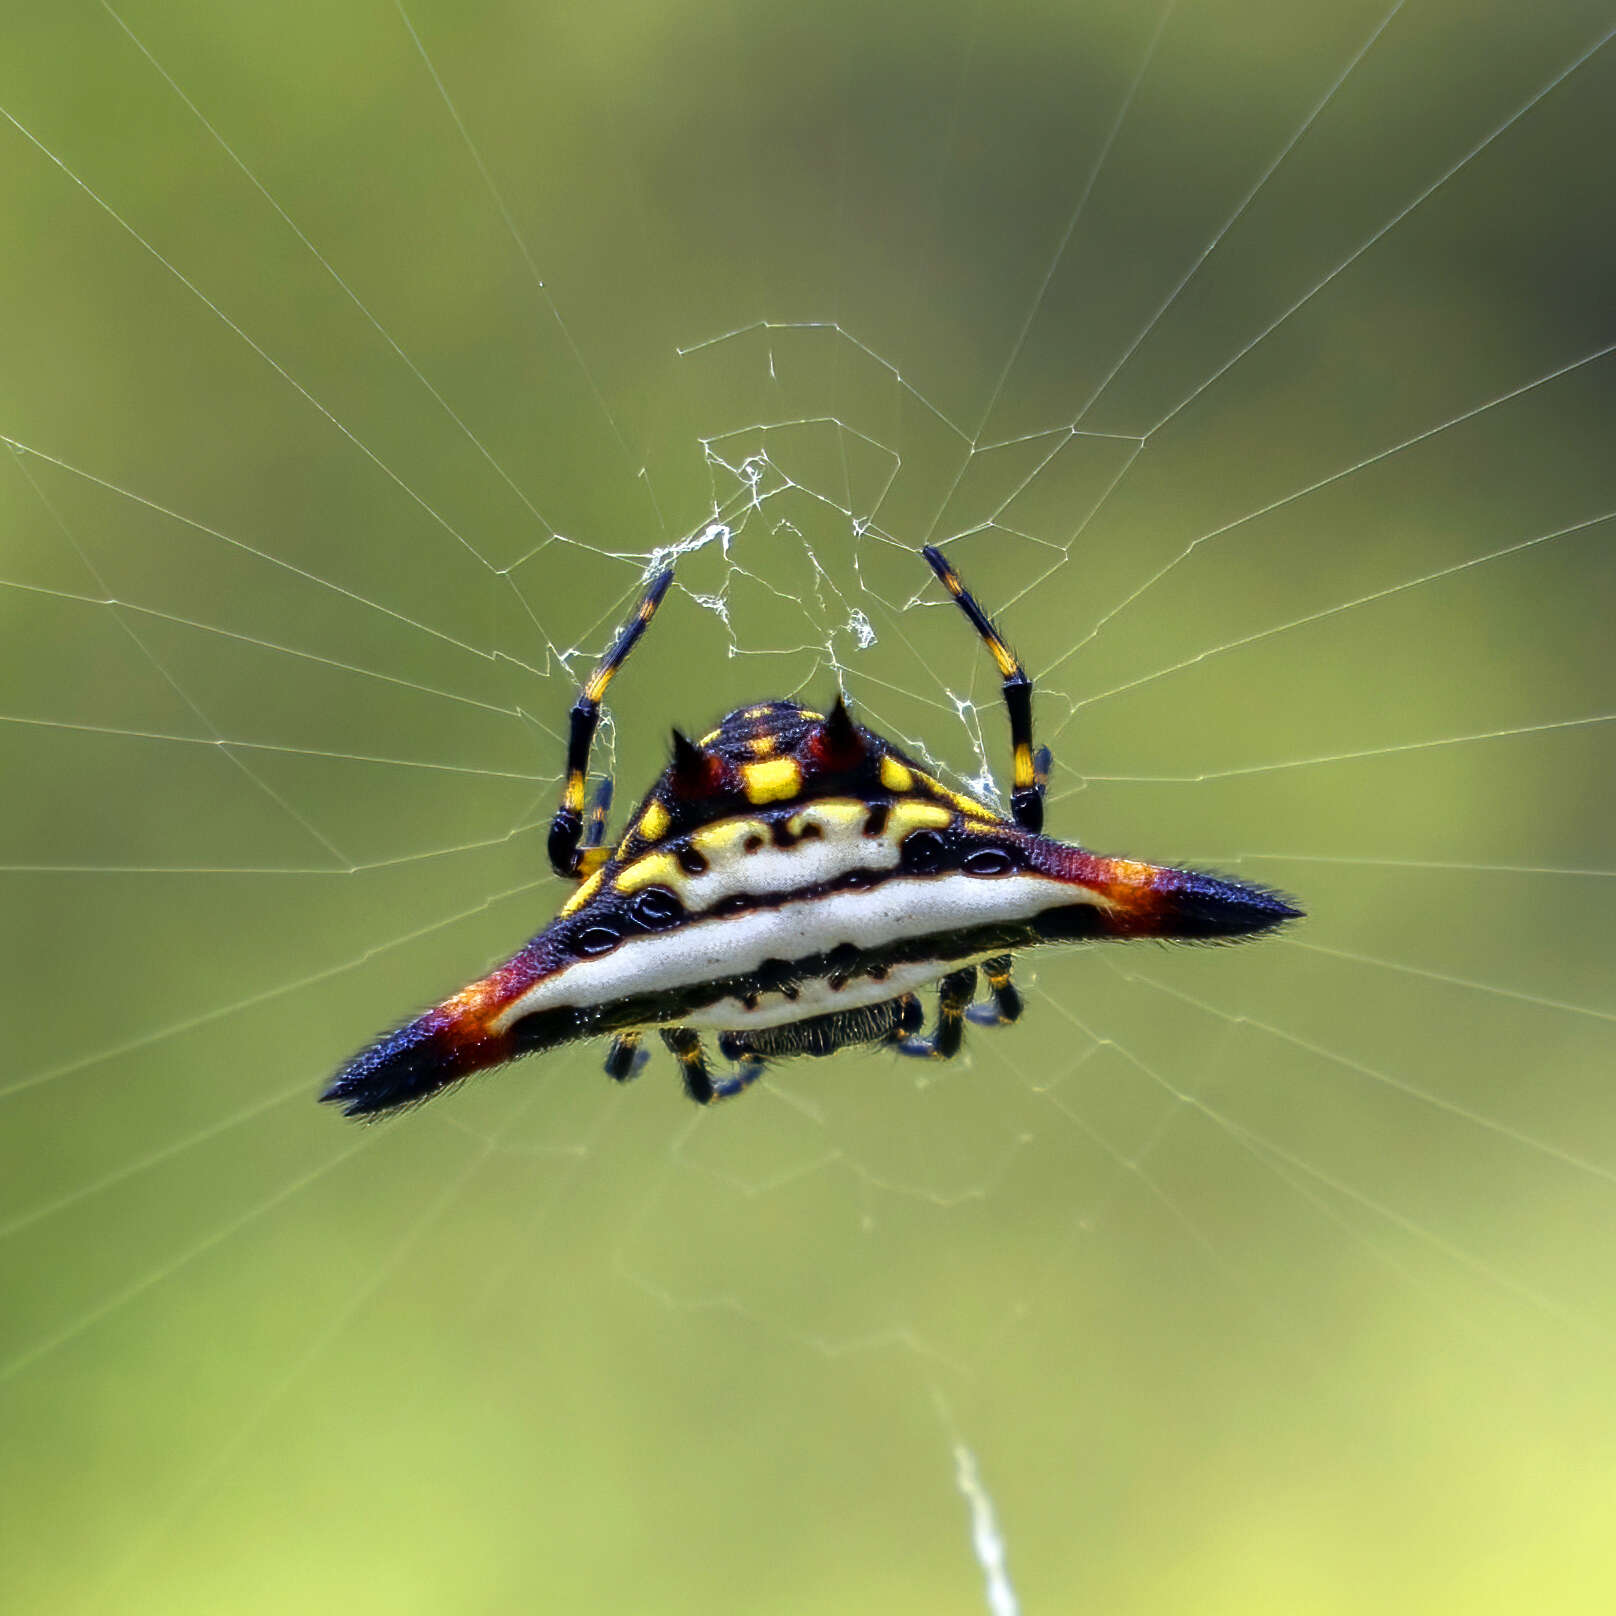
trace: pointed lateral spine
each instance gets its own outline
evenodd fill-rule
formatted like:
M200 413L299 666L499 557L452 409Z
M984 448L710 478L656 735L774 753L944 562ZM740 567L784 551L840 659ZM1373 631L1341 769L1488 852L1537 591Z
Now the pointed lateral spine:
M853 767L868 754L867 741L854 722L839 690L819 728L816 749L820 763L827 768L843 770Z
M697 798L708 794L718 788L722 771L721 759L693 742L675 727L672 732L673 754L671 773L671 785L674 792L683 798Z

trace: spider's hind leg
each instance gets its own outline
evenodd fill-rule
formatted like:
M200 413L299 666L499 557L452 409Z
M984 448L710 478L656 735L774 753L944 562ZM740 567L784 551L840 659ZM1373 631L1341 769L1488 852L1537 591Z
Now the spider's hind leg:
M1011 978L1011 958L1007 954L983 961L982 970L987 978L991 996L989 1000L971 1005L966 1011L966 1019L977 1025L987 1026L1008 1024L1017 1020L1023 1012L1023 1001Z
M912 1035L902 1039L897 1046L900 1053L917 1058L949 1059L957 1055L961 1045L966 1008L974 997L977 980L977 969L973 964L944 976L939 987L939 1011L937 1028L930 1039Z

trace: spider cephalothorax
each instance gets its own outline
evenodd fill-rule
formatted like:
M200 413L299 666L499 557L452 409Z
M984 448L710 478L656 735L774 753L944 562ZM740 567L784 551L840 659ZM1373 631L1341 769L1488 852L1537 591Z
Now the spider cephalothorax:
M741 1091L774 1060L875 1043L929 1059L955 1055L965 1021L1011 1022L1022 1007L1011 977L1012 952L1040 943L1145 938L1217 941L1262 932L1299 913L1275 893L1205 874L1094 854L1041 835L1049 752L1032 747L1030 680L939 550L923 552L996 658L1010 715L1014 766L1010 817L945 784L899 749L854 721L839 695L823 715L786 700L737 709L697 743L675 731L672 759L613 848L603 841L612 787L603 781L584 820L589 751L606 687L653 615L672 577L664 570L572 709L564 799L550 828L549 857L558 873L581 882L552 924L497 970L358 1054L324 1092L353 1116L417 1103L473 1072L584 1037L612 1035L605 1070L625 1080L644 1062L639 1040L653 1026L679 1062L688 1094L702 1104ZM924 1038L918 988L939 983L937 1027ZM733 1070L714 1079L702 1046L708 1030ZM973 1007L979 967L991 997Z

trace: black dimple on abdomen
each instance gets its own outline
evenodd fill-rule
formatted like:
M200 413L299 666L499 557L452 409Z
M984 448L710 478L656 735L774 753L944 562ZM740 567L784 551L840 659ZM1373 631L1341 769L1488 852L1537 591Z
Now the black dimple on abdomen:
M1004 847L989 845L968 852L962 861L962 868L966 873L977 876L995 876L1008 873L1017 867L1018 860Z
M613 927L598 924L587 927L577 935L575 946L580 954L593 957L609 952L616 947L621 940L621 934Z
M630 912L636 921L649 929L657 929L668 925L679 919L684 913L683 903L671 892L661 887L648 887L636 896L630 906Z
M905 873L930 874L939 872L947 861L949 846L944 837L935 829L923 828L912 832L903 839L900 848L900 867Z

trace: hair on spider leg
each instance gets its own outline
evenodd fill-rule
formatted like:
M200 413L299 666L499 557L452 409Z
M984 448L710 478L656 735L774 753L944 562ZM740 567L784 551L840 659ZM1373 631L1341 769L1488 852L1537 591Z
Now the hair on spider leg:
M625 1083L638 1076L650 1059L649 1051L642 1046L642 1035L638 1032L618 1034L613 1038L603 1064L606 1074L619 1083Z

